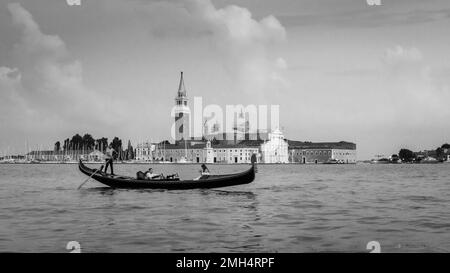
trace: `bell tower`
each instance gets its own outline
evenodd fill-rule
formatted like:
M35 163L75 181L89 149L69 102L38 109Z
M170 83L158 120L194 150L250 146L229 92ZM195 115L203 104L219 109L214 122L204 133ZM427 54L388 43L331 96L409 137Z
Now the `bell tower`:
M181 72L180 81L176 99L175 97L175 141L177 142L181 140L190 140L190 110L187 104L188 100L184 83L183 72Z

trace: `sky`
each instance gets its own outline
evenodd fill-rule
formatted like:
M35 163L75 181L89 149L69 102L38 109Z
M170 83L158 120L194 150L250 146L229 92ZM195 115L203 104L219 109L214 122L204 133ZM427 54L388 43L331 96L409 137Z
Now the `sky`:
M54 143L79 133L91 133L95 138L116 136L134 143L145 140L158 141L171 138L171 111L177 91L180 71L184 71L186 89L192 104L194 96L203 97L203 104L233 104L280 105L280 126L286 138L304 141L351 141L357 144L358 159L369 159L379 154L390 155L404 148L415 150L434 149L450 140L450 2L446 0L382 0L382 6L368 6L365 0L166 0L81 0L81 6L69 6L64 0L0 0L0 154L8 152L23 153L27 147L52 148Z

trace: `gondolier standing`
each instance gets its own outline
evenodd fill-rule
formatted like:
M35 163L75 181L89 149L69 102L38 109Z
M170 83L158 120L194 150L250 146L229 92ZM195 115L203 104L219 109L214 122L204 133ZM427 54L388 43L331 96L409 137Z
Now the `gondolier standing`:
M106 156L105 158L106 162L105 169L105 173L107 173L108 166L110 166L111 170L111 175L114 175L113 167L114 153L116 153L117 152L113 149L112 144L109 144L108 148L106 150Z

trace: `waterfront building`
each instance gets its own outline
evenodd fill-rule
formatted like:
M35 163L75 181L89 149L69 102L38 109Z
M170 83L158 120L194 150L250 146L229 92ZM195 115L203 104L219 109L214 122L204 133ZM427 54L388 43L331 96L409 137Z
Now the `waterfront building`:
M288 142L284 138L282 133L278 128L276 130L269 134L269 140L265 142L261 145L261 150L262 162L267 163L289 163L288 148Z
M250 133L249 115L243 111L238 115L231 132L226 132L217 123L208 128L208 124L204 124L203 137L192 138L189 130L190 114L186 90L182 71L181 75L177 96L175 100L175 135L176 139L173 144L168 141L154 144L148 142L137 144L134 157L139 161L185 163L223 163L228 164L251 163L251 156L256 153L258 163L325 163L331 160L342 163L356 163L356 145L348 142L330 143L317 143L294 141L287 141L279 128L271 132L258 130L254 133Z
M335 162L336 163L356 163L356 144L348 142L340 141L342 142L328 142L316 143L308 142L292 141L288 141L289 145L289 161L293 163L312 164Z
M158 144L153 144L154 148L148 149L149 153L145 160L149 161L158 162L187 163L203 163L242 164L251 163L251 155L256 154L259 156L261 141L242 141L237 144L229 144L225 141L217 141L212 142L208 140L204 140L200 141L196 140L183 140L172 144L165 142ZM136 159L143 160L141 154L141 147L145 147L147 145L138 144L136 151Z
M155 147L156 145L149 142L143 142L145 143L140 143L136 146L135 151L135 160L139 161L143 161L150 162L154 160L153 157L153 152L155 149Z
M236 144L242 141L252 140L255 141L263 141L268 140L268 134L266 130L259 130L255 133L248 133L250 132L242 133L241 131L237 130L232 130L234 131L228 133L222 131L210 133L206 135L205 134L205 139L213 141L214 140L224 141L228 143L229 144Z
M257 157L257 162L260 162L260 149L261 141L246 140L240 142L237 144L220 143L212 146L212 149L215 162L230 164L236 164L251 163L251 156L256 153Z

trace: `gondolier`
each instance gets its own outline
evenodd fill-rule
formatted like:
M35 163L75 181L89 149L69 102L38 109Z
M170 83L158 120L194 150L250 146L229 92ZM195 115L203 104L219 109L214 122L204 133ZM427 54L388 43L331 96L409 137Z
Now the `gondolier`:
M114 154L117 152L113 149L112 144L109 144L109 145L106 150L106 154L105 159L106 163L105 168L105 173L107 173L108 166L110 166L111 170L111 175L114 175L113 166Z

